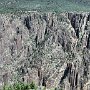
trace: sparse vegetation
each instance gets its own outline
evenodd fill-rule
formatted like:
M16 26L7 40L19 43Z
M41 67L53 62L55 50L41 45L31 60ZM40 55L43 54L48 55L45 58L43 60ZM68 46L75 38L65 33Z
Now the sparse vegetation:
M21 83L16 83L12 85L7 85L3 87L3 90L38 90L38 89L34 82L33 82L29 84ZM51 90L64 90L60 88L51 88L53 89L48 89ZM41 90L46 90L46 88L45 87L41 87Z
M12 85L7 85L3 87L3 90L30 90L31 89L36 90L37 88L34 82L33 82L29 84L21 83L16 83Z

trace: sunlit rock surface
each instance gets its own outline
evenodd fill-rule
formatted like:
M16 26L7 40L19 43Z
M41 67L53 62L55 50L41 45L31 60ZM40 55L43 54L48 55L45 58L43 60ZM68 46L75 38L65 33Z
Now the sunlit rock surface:
M18 15L6 14L8 15L2 14L0 16L0 85L11 83L11 84L17 81L26 82L24 83L29 83L33 81L37 84L35 85L40 85L44 86L48 89L58 87L56 88L61 88L64 90L89 90L90 78L90 27L90 14L88 13L62 13L58 14L54 13L42 13L32 12L28 14L24 14L17 16Z

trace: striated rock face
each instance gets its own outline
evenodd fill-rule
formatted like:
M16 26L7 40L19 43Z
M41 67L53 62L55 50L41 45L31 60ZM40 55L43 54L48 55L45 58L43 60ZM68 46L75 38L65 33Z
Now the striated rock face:
M18 16L14 15L0 15L0 85L11 83L13 83L17 81L21 81L27 83L29 83L33 81L37 84L35 85L40 85L44 86L48 88L53 88L58 87L63 89L61 90L90 90L90 64L89 66L90 60L90 14L88 13L63 13L59 14L53 13L35 13L31 12L31 13Z

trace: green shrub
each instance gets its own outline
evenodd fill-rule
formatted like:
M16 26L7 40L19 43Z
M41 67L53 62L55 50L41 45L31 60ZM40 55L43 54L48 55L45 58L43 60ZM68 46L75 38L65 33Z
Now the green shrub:
M55 90L64 90L61 88L55 88Z
M30 89L35 89L36 90L36 86L34 82L33 81L30 85Z
M36 90L36 86L34 82L30 83L32 84L19 83L16 83L12 85L9 86L9 85L4 86L3 89L4 90L28 90L32 89Z
M10 86L7 85L3 87L3 90L13 90L13 88L10 84Z

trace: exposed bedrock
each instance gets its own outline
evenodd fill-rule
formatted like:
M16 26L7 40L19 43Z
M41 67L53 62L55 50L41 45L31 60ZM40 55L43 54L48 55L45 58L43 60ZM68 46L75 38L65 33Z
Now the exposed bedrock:
M34 13L32 12L28 14L19 15L19 16L8 14L10 15L6 15L2 14L0 16L0 85L6 84L9 83L13 83L17 81L15 80L21 81L27 83L29 83L33 81L37 84L35 85L41 85L46 87L47 88L56 88L54 87L62 88L62 90L89 90L90 80L90 14L88 13L62 13L58 14L54 13Z

